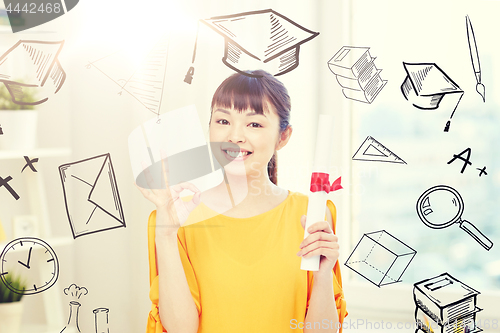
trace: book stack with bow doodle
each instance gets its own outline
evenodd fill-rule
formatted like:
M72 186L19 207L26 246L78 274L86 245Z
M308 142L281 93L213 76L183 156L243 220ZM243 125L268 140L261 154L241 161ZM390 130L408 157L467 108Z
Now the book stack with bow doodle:
M378 94L386 84L388 80L382 80L379 73L382 71L375 66L374 58L371 57L368 47L358 47L344 46L328 61L328 65L332 73L334 73L338 82L342 88L342 92L346 98L362 102L371 104Z
M477 297L480 293L456 279L447 273L444 273L438 276L418 282L414 286L414 300L416 305L415 316L415 320L419 331L427 333L467 332L474 333L480 332L483 330L476 326L476 313L482 310L476 306Z

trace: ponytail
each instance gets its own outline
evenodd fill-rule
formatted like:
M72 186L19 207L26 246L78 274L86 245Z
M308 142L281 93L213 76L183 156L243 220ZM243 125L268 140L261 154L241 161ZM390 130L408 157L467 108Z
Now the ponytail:
M273 183L276 185L277 185L277 153L275 152L269 162L267 168L268 173L270 181Z

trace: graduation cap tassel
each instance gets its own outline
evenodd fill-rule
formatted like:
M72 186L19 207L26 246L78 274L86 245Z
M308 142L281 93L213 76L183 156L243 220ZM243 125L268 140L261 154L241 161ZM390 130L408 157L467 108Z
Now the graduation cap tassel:
M184 82L191 84L194 74L194 68L195 67L191 66L188 70L185 76ZM196 37L194 47L192 59L192 66L193 65L195 60L196 54L197 44L199 29L199 21L198 21Z

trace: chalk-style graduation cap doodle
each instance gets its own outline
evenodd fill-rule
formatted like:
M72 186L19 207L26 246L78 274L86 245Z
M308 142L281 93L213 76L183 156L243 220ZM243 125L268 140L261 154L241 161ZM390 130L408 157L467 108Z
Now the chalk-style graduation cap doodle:
M240 73L251 76L243 71L248 70L262 69L276 76L290 72L299 65L299 56L300 46L319 35L319 32L314 32L300 25L272 9L248 12L230 15L220 16L199 20L225 38L224 55L222 59L223 63L230 68ZM191 83L195 68L191 67L186 76L185 82ZM196 52L196 44L192 62L194 63Z
M439 67L434 63L403 63L407 75L401 86L401 90L405 98L415 107L424 110L434 110L438 108L445 97L450 100L448 104L452 110L450 118L451 119L464 93L462 89ZM449 120L445 128L446 133L449 129L450 121Z
M3 54L0 58L0 82L3 82L10 94L13 102L20 105L38 105L48 100L49 96L58 92L64 83L66 78L66 74L58 60L58 56L64 44L64 41L53 42L21 40ZM28 76L24 78L22 82L17 81L16 64L22 63ZM34 90L35 94L24 94L28 90ZM30 99L33 95L36 99Z
M64 164L59 167L60 178L61 178L66 209L74 239L81 236L112 229L126 227L125 220L118 190L117 183L110 155L108 153L75 162Z
M352 158L353 160L370 161L374 161L405 164L407 163L383 145L372 137L368 136L355 153Z
M202 192L220 184L225 178L223 167L230 163L243 172L245 172L243 161L234 161L221 151L229 149L239 151L238 145L226 142L211 142L207 144L195 105L191 105L167 112L144 123L130 133L128 140L130 160L135 181L139 187L147 189L160 189L166 186L163 176L163 161L168 169L168 185L172 186L182 182L188 182L193 184ZM240 196L245 196L249 189L240 187L236 190L232 189L232 204L238 204Z

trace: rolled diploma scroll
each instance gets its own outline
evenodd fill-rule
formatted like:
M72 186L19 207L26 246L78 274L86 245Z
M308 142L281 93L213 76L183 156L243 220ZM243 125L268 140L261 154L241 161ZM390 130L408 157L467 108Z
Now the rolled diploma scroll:
M331 115L320 114L319 117L316 144L314 160L312 172L317 172L328 173L333 137L333 116ZM326 203L327 199L327 193L322 190L315 192L310 192L308 203L306 224L305 228L304 239L309 236L307 229L314 223L325 220ZM318 271L319 267L320 255L308 258L301 258L301 270Z

